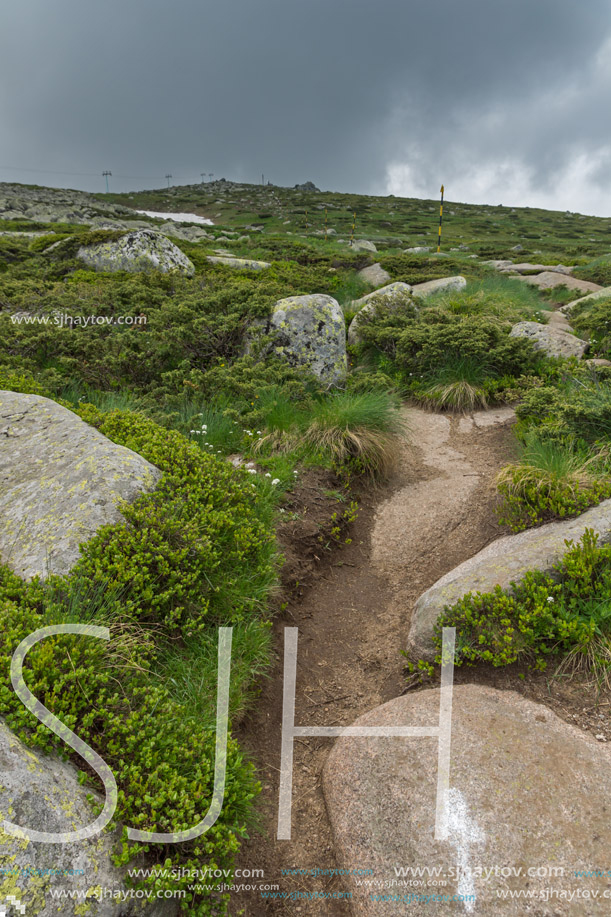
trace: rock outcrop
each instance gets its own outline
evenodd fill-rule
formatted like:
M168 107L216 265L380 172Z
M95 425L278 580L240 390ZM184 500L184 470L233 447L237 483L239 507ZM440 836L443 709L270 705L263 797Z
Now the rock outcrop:
M424 298L442 291L457 290L465 289L467 283L466 279L461 275L454 276L433 280L418 284L412 286L412 292L415 297Z
M53 844L34 842L2 832L2 856L3 878L0 904L6 903L7 895L14 895L26 909L25 914L40 917L57 917L59 899L52 897L52 891L82 892L83 898L65 896L61 901L61 914L70 917L85 914L95 917L133 917L146 913L147 917L169 917L178 910L171 900L154 901L143 911L141 902L128 896L125 871L112 865L113 845L118 845L120 832L100 834L75 843ZM94 823L96 816L86 795L93 795L97 803L101 798L88 787L80 785L76 768L52 755L45 755L26 747L0 720L0 768L2 775L0 790L0 818L29 829L49 833L72 832ZM99 889L110 889L116 892L126 891L123 901L120 897L96 898L94 892Z
M601 545L611 541L611 500L607 500L575 518L548 523L540 527L496 539L473 557L451 570L420 596L414 608L408 639L408 650L415 658L433 659L436 653L433 644L434 626L446 606L453 605L468 592L492 592L497 585L507 590L513 582L520 582L528 570L538 570L553 575L553 569L566 551L566 540L580 541L587 527L597 532Z
M347 358L344 314L336 300L324 294L310 294L286 298L276 303L268 320L257 324L259 331L272 336L271 351L294 366L304 366L326 385L338 385L344 381L347 373Z
M149 230L138 230L126 234L117 240L82 247L78 250L77 257L90 267L97 271L112 272L120 271L137 272L155 270L166 272L176 270L189 276L193 275L195 269L193 264L182 251L163 234Z
M597 300L607 298L611 298L611 287L604 287L594 292L575 300L560 307L559 311L566 315L570 315L573 309L578 306L588 303L593 303Z
M591 282L579 279L563 273L559 273L556 270L552 271L544 271L538 274L532 275L516 275L516 279L538 287L541 289L549 289L559 286L564 286L571 290L577 290L586 293L599 291L601 286Z
M131 502L144 492L151 490L161 477L161 472L133 451L113 443L70 411L49 399L40 396L1 391L0 396L0 515L3 521L0 537L0 560L23 579L68 573L79 558L79 546L91 538L101 526L122 521L120 506L123 501Z
M378 263L376 263L360 270L358 275L363 281L371 286L376 287L382 286L389 283L392 280L390 274Z
M575 357L580 360L589 347L589 343L553 324L550 326L526 321L515 324L510 333L510 337L524 337L531 341L535 349L541 351L551 357Z
M212 263L222 265L240 270L251 270L260 271L270 267L270 263L267 262L222 255L217 255L213 256L207 256L207 260Z
M603 861L611 843L611 826L605 801L611 791L611 749L560 719L546 707L514 693L474 684L454 686L451 726L451 766L448 799L448 829L445 839L435 840L438 740L425 737L338 737L323 769L323 788L334 837L338 867L347 869L346 888L352 893L351 910L355 917L388 917L388 913L419 916L464 914L485 917L501 914L516 917L525 913L525 898L501 898L502 893L527 890L533 894L534 916L585 917L606 913L604 903L596 910L593 899L574 894L576 889L595 888L601 901L608 882L606 874L584 881L576 872ZM429 689L397 698L361 716L353 726L436 726L439 719L440 690ZM416 871L401 882L399 868L439 871L437 881L418 883ZM549 907L545 904L546 888L573 890L573 900L548 897ZM378 887L362 880L354 865L373 869L368 879L381 883ZM546 868L552 865L564 870L551 875ZM517 876L505 867L523 868Z
M352 301L353 308L358 309L349 327L348 334L348 343L354 346L360 342L359 327L364 319L374 314L376 310L390 311L391 312L404 305L413 306L414 314L418 311L411 297L412 288L409 284L401 282L395 282L374 291L358 300Z
M352 251L357 252L365 251L370 252L377 252L377 248L373 242L366 240L355 240L349 244Z

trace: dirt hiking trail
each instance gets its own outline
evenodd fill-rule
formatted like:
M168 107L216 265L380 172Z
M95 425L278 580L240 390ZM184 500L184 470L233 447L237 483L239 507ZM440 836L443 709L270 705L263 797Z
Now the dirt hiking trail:
M295 597L275 623L277 661L253 713L244 724L239 737L257 765L263 787L259 803L263 824L243 846L236 867L265 870L265 884L278 884L280 892L334 893L344 891L340 877L283 874L282 870L337 869L321 785L321 770L334 740L306 737L296 739L293 776L292 840L276 841L281 731L284 627L299 626L296 725L350 725L358 716L401 694L405 688L405 659L399 652L405 646L411 612L417 597L445 573L480 550L501 532L495 518L495 476L502 466L515 457L517 446L510 429L515 416L509 407L461 416L436 414L413 408L404 408L409 434L402 446L397 472L385 487L368 491L360 503L359 516L350 533L354 541L322 562L315 581L302 598ZM251 891L232 898L231 915L249 917L295 913L333 917L350 914L348 902L336 899L265 899Z

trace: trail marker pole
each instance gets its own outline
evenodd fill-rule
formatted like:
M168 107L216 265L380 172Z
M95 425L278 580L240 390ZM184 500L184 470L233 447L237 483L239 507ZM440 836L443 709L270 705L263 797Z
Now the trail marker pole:
M167 185L169 189L170 186L170 179L172 178L172 174L171 173L167 173L165 177L166 177L168 185Z
M327 240L328 236L328 212L326 206L325 208L325 240Z
M442 225L443 205L444 191L444 187L442 184L440 191L441 191L441 195L440 212L439 221L438 240L437 253L440 253L441 243Z
M354 237L356 220L356 212L354 212L353 215L353 219L351 235L351 245L354 241Z
M109 184L108 180L109 176L113 176L111 171L103 171L102 175L105 177L106 183L106 193L109 193Z
M305 227L306 233L308 230L308 210L306 210L305 213Z

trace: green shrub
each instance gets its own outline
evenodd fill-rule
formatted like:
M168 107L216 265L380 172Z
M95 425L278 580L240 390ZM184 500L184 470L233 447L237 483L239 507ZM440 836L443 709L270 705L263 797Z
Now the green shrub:
M558 441L542 438L534 428L526 435L520 460L505 467L497 477L498 490L504 499L499 511L499 522L509 525L516 532L552 519L577 515L592 506L611 496L611 463L608 449L601 453L579 447L573 439Z
M602 358L611 358L611 297L577 304L570 314L571 324L580 335L586 335L590 341L593 354Z
M275 581L275 544L268 509L255 499L250 476L211 456L173 430L163 429L141 414L116 411L104 414L92 405L80 405L79 414L114 441L140 453L164 472L157 490L124 507L125 523L104 527L83 547L81 559L68 578L26 584L0 566L0 654L5 675L0 685L0 714L23 739L46 750L66 748L21 705L8 679L10 657L18 643L40 625L70 621L103 623L112 629L109 644L89 638L60 636L45 640L29 653L25 674L27 686L57 716L102 755L115 774L119 788L118 822L165 833L197 825L207 811L212 795L214 763L214 713L216 690L216 632L219 625L234 625L234 646L230 706L231 716L241 715L269 658L269 625L264 616L266 599ZM167 865L197 867L203 862L230 869L259 788L234 739L228 741L228 778L224 806L216 825L196 841L161 850ZM197 915L218 913L221 895L187 893L182 909ZM142 882L150 889L189 888L190 879L152 877ZM150 848L124 839L115 857L119 866Z
M604 612L611 598L611 545L598 546L596 534L589 529L578 544L567 542L567 551L552 576L536 571L528 572L520 583L512 583L510 590L503 590L498 586L490 593L469 593L452 606L446 608L435 626L435 642L440 651L442 627L457 627L456 659L456 665L486 662L498 667L522 660L539 669L545 669L549 656L577 651L585 656L594 639L601 638L608 643L611 636L611 618ZM440 652L435 660L441 662Z
M593 260L586 264L575 269L573 275L578 278L598 284L603 287L611 286L611 258L608 256L603 256Z

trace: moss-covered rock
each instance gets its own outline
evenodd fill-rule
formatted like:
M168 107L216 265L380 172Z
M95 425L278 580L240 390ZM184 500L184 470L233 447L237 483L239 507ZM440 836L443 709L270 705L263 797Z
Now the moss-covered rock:
M89 540L101 526L123 521L119 507L123 501L131 502L143 492L151 490L162 475L158 469L131 450L113 443L70 411L53 401L36 395L0 391L0 511L3 521L0 537L0 559L23 579L69 572L79 558L79 545Z
M97 271L114 272L119 271L138 272L154 269L165 273L172 270L177 270L189 276L193 275L195 269L193 264L174 243L162 234L149 230L140 230L123 235L118 241L82 246L77 253L78 258Z
M257 326L272 337L272 351L293 366L304 366L326 385L341 385L345 381L347 370L346 340L344 314L337 301L324 293L290 297L276 302L269 320Z

